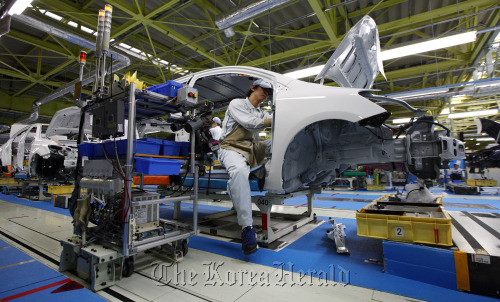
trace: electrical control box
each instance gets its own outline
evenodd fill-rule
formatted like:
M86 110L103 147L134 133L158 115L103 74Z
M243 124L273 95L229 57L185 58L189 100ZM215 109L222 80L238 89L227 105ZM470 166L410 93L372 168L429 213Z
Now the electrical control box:
M105 139L112 137L117 137L123 135L125 130L125 106L123 101L119 100L113 101L105 101L98 105L92 111L93 116L92 133L93 136L98 138Z
M113 167L111 163L107 160L88 160L84 162L83 171L83 176L88 177L112 177L113 175Z
M179 105L184 105L189 107L193 107L197 105L198 101L198 90L192 87L186 86L183 87L177 90L177 100Z

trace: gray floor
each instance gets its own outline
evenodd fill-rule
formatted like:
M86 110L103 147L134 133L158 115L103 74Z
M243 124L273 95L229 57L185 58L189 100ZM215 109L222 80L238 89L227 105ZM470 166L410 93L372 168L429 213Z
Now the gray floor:
M282 286L279 281L281 269L246 262L191 248L184 260L175 266L166 259L146 254L139 254L136 263L135 272L131 277L123 279L112 287L113 290L135 301L273 301L323 301L332 299L348 301L418 301L411 298L354 286L336 284L332 282L325 286L324 281L314 278L304 286L286 284ZM65 239L72 234L71 218L66 216L33 208L0 201L0 230L33 247L42 253L58 261L61 250L59 240ZM354 218L356 212L348 210L316 209L317 215ZM57 271L57 266L36 254L21 247L19 249ZM211 265L219 265L218 270L220 277L206 278L211 275L207 268ZM99 295L111 301L121 301L100 290ZM300 212L304 209L282 206L275 209ZM255 278L250 280L249 274L258 274L262 280L257 282ZM211 203L202 201L202 203L223 206L228 206L224 203ZM0 236L4 240L15 246L19 245ZM81 281L70 273L68 277ZM298 281L298 275L294 274L293 279ZM188 276L194 276L191 283Z

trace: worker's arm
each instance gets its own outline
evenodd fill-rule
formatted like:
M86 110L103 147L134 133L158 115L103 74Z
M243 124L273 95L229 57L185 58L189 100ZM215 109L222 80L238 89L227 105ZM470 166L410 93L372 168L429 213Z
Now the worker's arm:
M236 102L234 101L229 104L228 110L231 115L231 117L235 119L238 124L249 130L255 130L259 131L264 129L267 125L271 125L269 118L273 116L266 113L261 114L261 116L256 116L250 112L245 103L243 99Z

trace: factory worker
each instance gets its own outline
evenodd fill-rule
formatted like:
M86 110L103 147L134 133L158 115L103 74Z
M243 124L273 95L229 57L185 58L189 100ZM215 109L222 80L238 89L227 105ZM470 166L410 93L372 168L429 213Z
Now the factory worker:
M254 81L245 99L235 99L230 102L223 123L219 154L219 160L229 173L228 190L237 214L238 224L242 226L242 249L244 254L248 255L257 251L256 233L253 227L251 193L248 177L251 169L263 163L266 154L270 147L270 140L260 143L258 133L266 127L271 127L272 115L260 109L259 104L268 99L273 90L271 84L262 79Z
M215 116L212 120L212 125L210 131L211 134L213 139L219 141L222 133L222 128L220 127L221 123L221 122L220 118L216 117Z
M450 179L453 180L461 180L464 172L463 169L460 168L461 162L462 161L458 160L452 165L454 166L453 168L449 170L450 174Z

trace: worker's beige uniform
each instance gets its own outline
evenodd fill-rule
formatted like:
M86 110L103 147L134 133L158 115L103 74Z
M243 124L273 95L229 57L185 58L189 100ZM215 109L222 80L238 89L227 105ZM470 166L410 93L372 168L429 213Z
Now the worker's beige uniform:
M238 220L238 224L242 226L251 226L253 222L252 217L252 208L250 187L248 177L250 173L250 168L263 163L265 156L270 144L270 140L263 142L258 141L258 132L262 131L265 127L271 127L272 115L253 106L248 99L233 99L227 109L223 124L223 133L221 137L219 156L219 160L229 173L228 190L237 214Z

